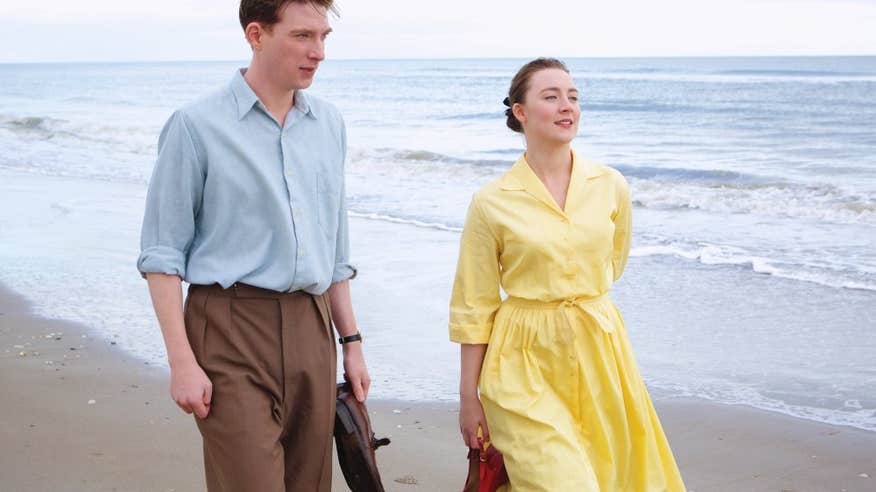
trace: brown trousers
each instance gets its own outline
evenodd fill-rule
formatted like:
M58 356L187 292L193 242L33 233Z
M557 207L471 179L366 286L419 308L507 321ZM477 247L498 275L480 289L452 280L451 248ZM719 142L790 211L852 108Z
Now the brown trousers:
M301 292L281 293L236 283L227 290L215 285L190 285L185 311L185 323L188 338L198 362L212 382L213 389L210 413L205 420L196 419L203 441L207 489L211 492L278 491L331 491L332 434L335 409L336 354L327 296L313 296Z

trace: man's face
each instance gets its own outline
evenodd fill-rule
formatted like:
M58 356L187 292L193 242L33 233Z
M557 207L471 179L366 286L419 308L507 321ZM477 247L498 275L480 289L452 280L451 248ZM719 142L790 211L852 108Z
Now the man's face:
M289 91L310 87L319 64L325 57L324 47L327 35L331 32L325 8L309 3L288 3L280 13L280 21L262 35L262 48L259 55L273 74L272 78Z

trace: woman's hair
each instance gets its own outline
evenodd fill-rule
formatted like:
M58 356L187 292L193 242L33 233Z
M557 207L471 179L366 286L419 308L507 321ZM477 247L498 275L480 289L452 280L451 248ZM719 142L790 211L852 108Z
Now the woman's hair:
M560 69L569 74L567 66L560 60L552 58L537 58L527 63L520 68L512 80L507 97L505 98L504 103L508 108L505 111L506 119L506 125L512 130L519 133L523 133L522 124L513 113L512 108L515 103L524 103L525 94L529 88L529 83L533 74L539 71L547 69Z
M239 10L239 20L244 31L251 22L259 22L265 29L270 30L274 25L280 21L280 13L289 3L310 4L322 7L336 15L338 12L333 0L241 0Z

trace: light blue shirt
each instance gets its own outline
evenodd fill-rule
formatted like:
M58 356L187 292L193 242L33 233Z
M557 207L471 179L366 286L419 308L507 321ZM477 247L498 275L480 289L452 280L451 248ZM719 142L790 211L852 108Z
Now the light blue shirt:
M239 282L277 291L303 290L316 296L325 292L332 283L354 277L357 270L349 263L348 225L344 193L345 127L337 108L298 89L294 105L281 128L246 82L241 71L236 72L229 86L172 114L159 136L158 155L147 196L138 269L143 274L150 272L177 275L192 284L220 284L225 288Z

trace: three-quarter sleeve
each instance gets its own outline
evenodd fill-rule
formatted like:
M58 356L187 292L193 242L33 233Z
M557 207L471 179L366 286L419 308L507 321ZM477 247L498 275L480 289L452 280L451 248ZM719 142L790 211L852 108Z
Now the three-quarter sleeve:
M614 281L619 279L623 273L629 254L632 234L631 225L632 205L630 195L629 185L624 177L618 173L616 181L616 201L615 210L612 218L615 227L613 239L612 264Z
M449 328L451 341L466 344L485 344L489 341L495 315L501 304L500 289L500 268L499 263L500 245L490 228L476 195L470 204L464 229L461 237L458 264L450 304L450 319Z
M178 111L170 117L161 132L158 145L158 155L147 194L144 218L141 233L141 252L137 262L138 270L144 275L148 273L161 273L180 276L185 279L187 254L195 234L195 218L199 212L206 174L203 164L200 160L195 141L184 115Z
M357 268L350 263L349 226L345 186L344 168L342 167L341 173L340 200L338 223L338 228L336 236L335 258L332 279L332 283L354 279L358 272ZM346 154L347 150L346 141L346 128L342 120L341 125L341 139L342 163L346 163Z

